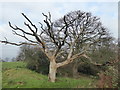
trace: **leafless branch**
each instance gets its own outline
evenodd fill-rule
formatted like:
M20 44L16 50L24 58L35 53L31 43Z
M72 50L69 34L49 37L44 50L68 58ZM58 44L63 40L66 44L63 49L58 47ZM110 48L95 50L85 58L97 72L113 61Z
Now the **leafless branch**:
M32 35L30 36L34 35L32 33L24 32L26 31L20 28L15 25L15 27L12 26L10 22L9 21L9 25L12 29L21 31L26 34L28 35Z
M25 45L38 45L36 44L23 42L19 43L15 43L6 41L2 41L0 40L1 43L9 44L18 46Z
M32 26L35 28L37 34L38 29L37 28L31 21L24 13L21 14L25 17L26 21L27 19L28 21L31 25Z

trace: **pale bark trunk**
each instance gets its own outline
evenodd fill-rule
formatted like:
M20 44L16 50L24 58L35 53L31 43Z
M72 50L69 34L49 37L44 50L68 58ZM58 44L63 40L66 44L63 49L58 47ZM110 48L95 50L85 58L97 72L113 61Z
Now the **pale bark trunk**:
M65 65L70 63L74 61L73 60L77 59L76 58L84 56L85 58L85 54L81 53L77 53L79 54L74 55L70 58L62 62L58 63L55 62L55 57L50 58L49 72L49 73L48 77L50 82L55 82L57 69L58 68Z
M56 63L54 61L50 61L49 72L49 73L48 77L50 82L55 82L56 78L56 69L57 71Z

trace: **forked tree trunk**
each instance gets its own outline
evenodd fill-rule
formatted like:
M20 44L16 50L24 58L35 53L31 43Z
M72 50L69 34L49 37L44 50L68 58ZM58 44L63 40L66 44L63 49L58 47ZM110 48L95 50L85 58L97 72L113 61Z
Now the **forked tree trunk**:
M69 58L66 60L60 63L56 63L55 60L55 58L54 57L50 59L49 72L48 78L50 82L55 82L56 78L56 76L57 68L61 67L70 63L74 60L79 57L84 56L86 57L85 54L82 54L80 53L73 56L74 57ZM69 54L68 57L70 56Z
M50 61L49 69L49 73L48 78L50 82L55 82L56 78L56 70L57 72L56 62L52 61Z

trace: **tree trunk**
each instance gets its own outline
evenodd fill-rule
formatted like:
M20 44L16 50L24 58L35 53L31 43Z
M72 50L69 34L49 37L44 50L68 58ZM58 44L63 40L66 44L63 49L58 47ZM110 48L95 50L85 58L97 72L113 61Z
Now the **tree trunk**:
M49 69L49 73L48 78L50 82L55 82L56 76L56 72L57 68L56 63L55 61L50 61Z
M73 69L72 67L73 72L73 76L75 79L78 75L78 64L80 63L75 62L73 65Z
M78 77L77 78L80 76L79 75L78 68L80 64L85 63L83 62L79 62L75 61L73 64L72 71L73 69L73 73L72 73L74 78Z

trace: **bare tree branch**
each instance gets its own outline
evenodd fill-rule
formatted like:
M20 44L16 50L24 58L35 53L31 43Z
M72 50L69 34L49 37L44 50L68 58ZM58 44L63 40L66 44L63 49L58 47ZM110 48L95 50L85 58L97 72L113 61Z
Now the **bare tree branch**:
M30 20L23 12L22 14L25 18L25 19L29 20L28 21L31 25L32 26L35 28L37 34L38 29L37 28Z
M24 35L21 35L17 33L14 31L13 32L17 35L22 37L31 42L37 43L33 41L28 39L25 35L25 34L30 35L35 37L37 41L41 44L45 51L45 46L44 41L41 41L37 34L38 29L37 28L30 20L23 12L22 15L26 18L24 19L28 19L27 20L31 25L32 26L34 27L36 31L32 30L32 29L29 24L28 24L24 22L24 23L30 30L33 34L26 32L24 32L26 31L22 29L17 27L18 26L13 27L9 21L9 25L12 29L17 30L19 30L23 32Z
M25 45L36 45L38 44L28 43L27 42L15 43L6 41L2 41L0 40L1 43L9 44L18 46Z
M82 52L83 53L79 53L74 55L70 58L69 58L66 60L62 62L58 63L57 62L57 67L60 67L68 64L73 62L76 58L82 57L86 57L84 53Z
M12 29L21 31L26 34L29 35L33 36L32 35L34 34L26 32L22 29L16 26L14 28L9 21L9 25Z
M34 43L38 44L38 42L28 39L25 35L25 33L23 33L23 35L17 33L16 31L12 30L13 32L13 34L17 35L24 38L28 41L32 43Z

